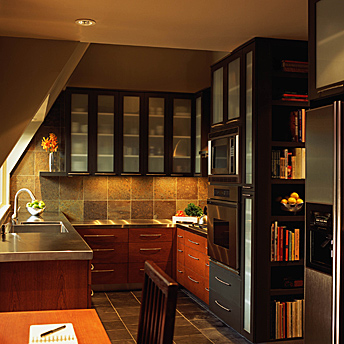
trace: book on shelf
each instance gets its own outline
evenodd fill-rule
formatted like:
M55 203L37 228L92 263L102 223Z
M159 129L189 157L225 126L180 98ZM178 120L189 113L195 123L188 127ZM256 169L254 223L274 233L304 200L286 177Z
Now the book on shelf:
M279 226L277 220L271 224L271 248L270 246L271 253L270 257L271 261L296 261L300 260L300 229L298 228L289 229L285 226Z
M273 179L305 179L305 148L295 148L290 151L288 149L284 149L283 152L279 150L272 150L272 167L271 175Z
M287 60L282 60L281 63L282 70L288 72L304 73L308 73L308 62L301 61Z
M303 107L302 109L296 110L291 112L289 116L290 120L289 121L291 140L295 142L305 142L305 131L306 111Z
M299 338L303 337L303 323L304 303L304 299L296 299L291 301L283 301L273 300L271 308L271 334L272 339Z

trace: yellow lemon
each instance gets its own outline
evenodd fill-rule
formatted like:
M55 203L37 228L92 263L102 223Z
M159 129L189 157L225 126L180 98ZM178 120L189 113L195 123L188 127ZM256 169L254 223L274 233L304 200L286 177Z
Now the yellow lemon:
M299 204L303 203L304 201L300 198L296 200L296 203Z
M295 198L296 201L299 197L299 196L296 192L292 192L294 193L291 193L290 197Z
M282 204L286 204L289 202L285 199L282 199L281 202Z
M296 204L296 199L293 197L289 197L288 199L288 203L292 205Z

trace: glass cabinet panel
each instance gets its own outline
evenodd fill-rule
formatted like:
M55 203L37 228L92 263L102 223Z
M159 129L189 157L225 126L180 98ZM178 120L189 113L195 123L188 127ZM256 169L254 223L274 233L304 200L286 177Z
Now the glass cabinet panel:
M140 170L139 162L140 150L140 96L124 96L123 101L123 172L139 172Z
M150 97L149 100L148 129L148 173L164 173L164 152L165 154L164 145L164 129L165 121L164 123L165 113L165 98L156 98Z
M253 54L251 50L246 56L246 115L245 113L246 119L246 152L245 175L245 184L252 184L253 180L253 130L252 94L253 90L252 85L253 76L252 57Z
M213 75L213 111L212 124L223 122L223 68L220 68L214 72Z
M199 153L201 150L201 128L202 108L202 99L203 98L199 97L196 100L196 132L195 153L195 173L201 173L201 156Z
M97 172L114 172L114 105L114 96L108 95L98 95L98 112L97 145Z
M173 110L173 173L191 173L191 104L191 99L174 99Z
M88 94L72 94L71 101L71 170L75 172L88 172Z
M237 58L228 64L228 120L236 118L240 116L240 58Z

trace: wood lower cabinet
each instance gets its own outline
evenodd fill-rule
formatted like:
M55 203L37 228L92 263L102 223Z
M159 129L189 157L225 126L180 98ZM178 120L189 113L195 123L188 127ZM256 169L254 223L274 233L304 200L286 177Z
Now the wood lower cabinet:
M143 269L145 260L152 260L168 274L172 276L173 252L173 243L172 241L174 228L107 228L97 226L84 229L83 227L76 228L80 234L93 250L93 259L91 263L92 286L96 289L99 287L111 289L111 285L117 284L138 283L143 283Z
M207 254L207 241L206 237L190 232L188 230L177 227L177 240L176 258L177 262L176 271L176 279L178 283L182 285L200 299L209 305L209 258Z

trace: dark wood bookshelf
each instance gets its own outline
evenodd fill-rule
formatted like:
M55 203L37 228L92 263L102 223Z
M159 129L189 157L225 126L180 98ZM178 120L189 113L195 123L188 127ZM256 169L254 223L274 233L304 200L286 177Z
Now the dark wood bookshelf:
M273 77L288 78L293 78L308 79L308 73L289 72L280 70L273 72Z
M305 183L305 179L288 179L272 178L271 181L272 184L303 184Z
M304 293L304 288L302 287L303 288L299 288L281 289L270 289L270 295L276 296L279 295L300 295Z
M272 217L271 215L271 221L286 222L300 222L304 221L304 217L303 215L299 216L300 215L281 216L277 215L273 215Z
M305 108L309 107L309 102L297 101L291 101L277 100L273 100L272 103L273 106L287 106L295 108Z
M271 143L272 147L277 147L294 148L304 148L305 146L305 142L299 142L281 141L272 141Z
M301 260L293 261L271 261L270 263L272 267L292 266L303 266L304 264L304 259L299 259Z

